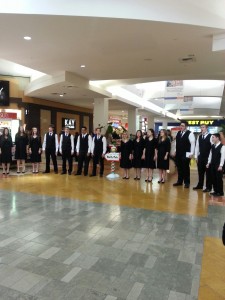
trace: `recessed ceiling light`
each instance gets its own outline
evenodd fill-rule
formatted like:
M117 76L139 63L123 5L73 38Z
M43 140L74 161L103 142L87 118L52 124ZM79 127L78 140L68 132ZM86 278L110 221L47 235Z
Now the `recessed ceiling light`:
M31 40L31 37L29 36L24 36L24 39L27 40Z
M65 95L63 94L59 94L60 97L63 97Z
M83 68L87 67L84 65L79 66L82 68Z
M122 110L122 114L124 111L125 110Z

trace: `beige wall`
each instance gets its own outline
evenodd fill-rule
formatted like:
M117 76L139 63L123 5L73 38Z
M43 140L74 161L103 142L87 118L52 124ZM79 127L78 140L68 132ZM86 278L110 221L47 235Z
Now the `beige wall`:
M51 112L52 111L48 110L41 109L40 112L40 133L43 141L44 134L47 132L48 132L49 125L51 124Z

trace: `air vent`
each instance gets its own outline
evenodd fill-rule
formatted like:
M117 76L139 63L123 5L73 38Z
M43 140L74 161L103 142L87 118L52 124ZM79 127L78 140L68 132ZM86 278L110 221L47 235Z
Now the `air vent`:
M188 57L190 56L187 57L179 58L179 62L182 63L191 63L196 62L196 58L194 57Z

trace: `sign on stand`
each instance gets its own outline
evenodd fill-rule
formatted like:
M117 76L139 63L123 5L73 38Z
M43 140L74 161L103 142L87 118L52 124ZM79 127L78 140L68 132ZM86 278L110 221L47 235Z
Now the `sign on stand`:
M106 176L106 178L111 180L112 179L116 179L120 177L119 175L115 173L115 162L119 162L120 158L120 156L118 152L110 152L105 155L105 159L108 161L111 161L111 172L110 174Z

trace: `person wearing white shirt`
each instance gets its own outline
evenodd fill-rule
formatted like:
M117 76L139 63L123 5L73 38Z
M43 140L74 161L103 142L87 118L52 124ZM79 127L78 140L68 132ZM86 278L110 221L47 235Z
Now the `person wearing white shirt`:
M223 186L223 167L225 159L225 147L220 141L220 135L221 134L217 133L212 135L212 140L213 144L208 158L208 163L206 167L210 168L212 179L212 183L214 192L211 192L210 195L215 196L222 196L224 195Z
M190 161L194 154L195 144L195 138L193 133L187 129L188 123L185 121L181 121L180 128L182 129L177 133L176 138L176 153L175 151L176 164L178 172L178 177L177 182L172 185L174 186L178 186L183 185L184 182L184 188L189 188L190 184Z
M208 131L208 126L204 124L200 125L201 133L198 137L196 142L195 153L195 158L197 163L198 171L198 184L192 189L195 190L202 189L204 193L205 192L210 192L212 188L212 183L210 171L206 167L208 160L209 154L211 149L212 141L212 136ZM205 174L206 175L206 179L205 190L203 187Z
M87 127L83 126L81 129L81 133L78 138L77 141L76 150L78 158L78 166L77 173L74 175L81 175L83 167L84 164L84 176L87 176L88 174L88 170L90 158L92 142L92 139L90 135L88 134L87 133Z
M103 177L104 169L104 157L106 153L107 149L107 144L106 139L105 137L101 135L101 128L96 128L96 135L93 137L91 155L92 153L93 159L93 167L92 174L89 176L96 176L97 163L98 164L100 165L100 177Z
M44 139L42 147L42 149L45 153L46 159L46 167L44 172L42 173L50 173L50 156L52 159L55 174L58 174L57 158L58 146L58 136L55 132L54 134L54 126L52 125L49 126L49 132L44 135Z
M73 135L70 134L70 130L69 127L65 127L65 132L61 134L60 139L60 143L59 150L62 155L62 159L63 163L62 168L62 175L67 173L66 166L66 162L68 159L68 166L69 164L68 173L70 176L72 172L72 162L73 158L72 157L74 153L74 139Z

